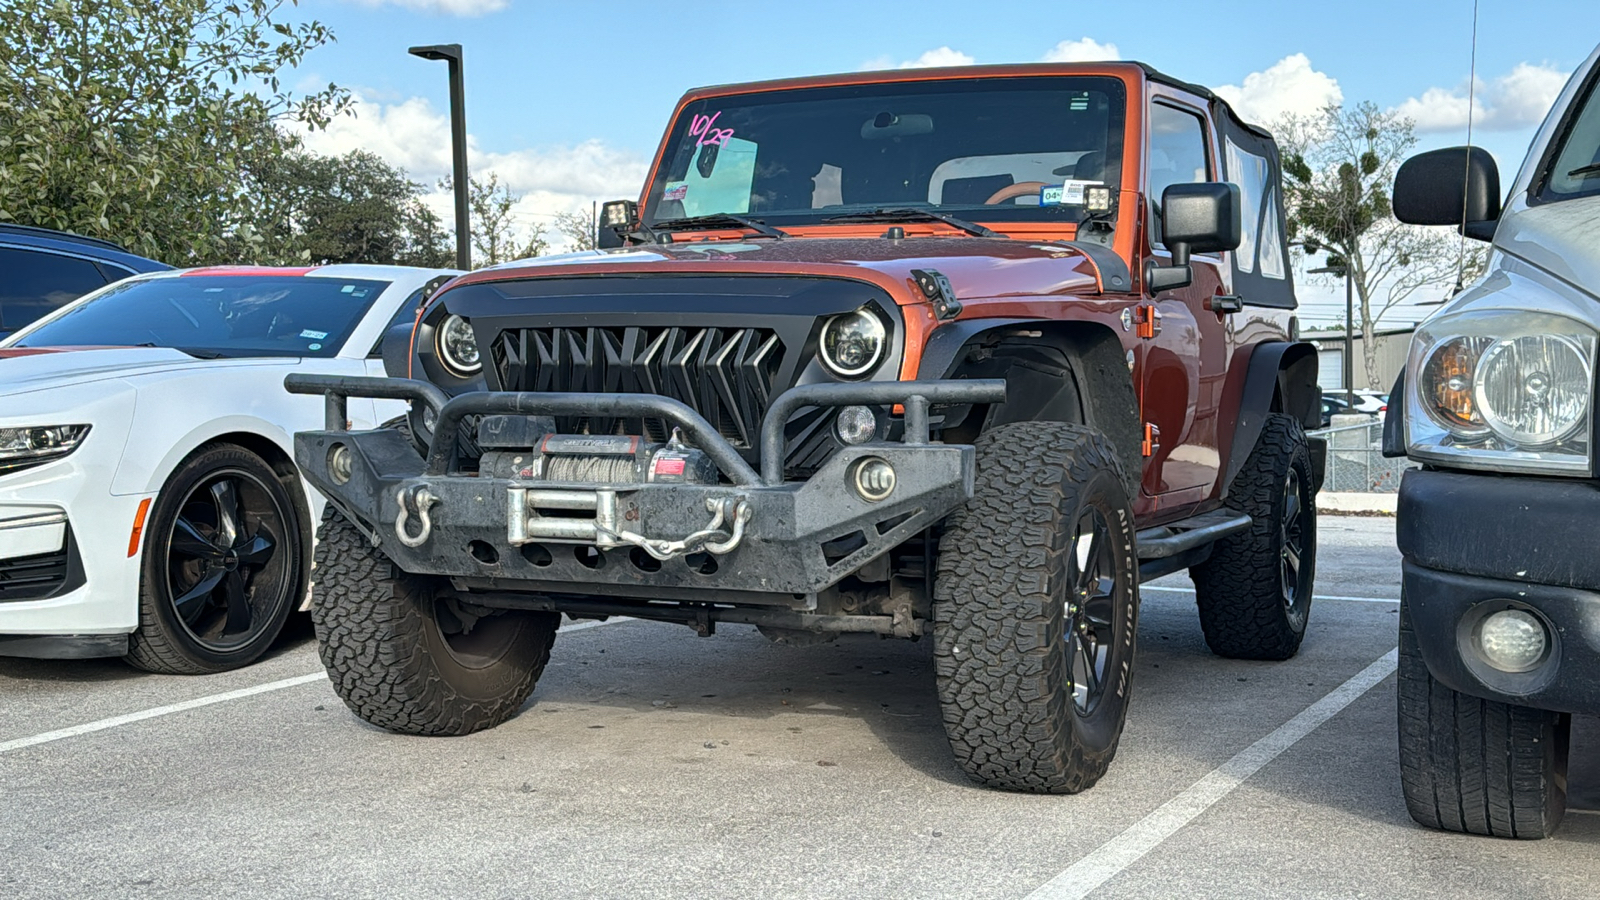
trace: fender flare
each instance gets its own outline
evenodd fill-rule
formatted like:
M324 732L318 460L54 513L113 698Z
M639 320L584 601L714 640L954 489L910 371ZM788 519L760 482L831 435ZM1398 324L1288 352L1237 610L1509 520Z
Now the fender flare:
M1242 469L1262 430L1268 414L1277 410L1292 415L1304 425L1319 425L1321 392L1317 382L1317 349L1309 342L1267 341L1255 345L1247 363L1231 440L1227 448L1227 463L1220 495L1226 497L1235 478Z
M1040 320L1012 318L973 318L945 323L935 330L924 346L916 376L917 380L937 380L949 377L960 363L959 355L971 340L986 332L1021 325L1037 325Z

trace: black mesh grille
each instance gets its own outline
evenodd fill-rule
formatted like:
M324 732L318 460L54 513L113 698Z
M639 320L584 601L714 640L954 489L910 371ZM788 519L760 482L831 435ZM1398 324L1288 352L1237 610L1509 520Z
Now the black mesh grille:
M43 554L0 560L0 602L39 599L51 596L66 583L70 571L68 547L63 546L60 550Z
M655 393L676 399L696 410L736 447L747 450L756 444L762 419L772 399L784 386L775 385L785 350L775 330L761 328L677 327L598 327L511 329L500 332L492 347L493 361L504 389L513 391ZM667 428L661 420L561 417L556 424L563 433L642 434L654 440L665 440Z

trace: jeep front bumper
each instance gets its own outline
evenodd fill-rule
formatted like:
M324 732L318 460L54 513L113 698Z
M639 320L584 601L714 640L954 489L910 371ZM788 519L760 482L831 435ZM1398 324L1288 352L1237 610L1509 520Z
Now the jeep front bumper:
M407 573L449 576L462 588L484 592L528 592L812 608L817 594L928 527L968 500L973 492L973 447L929 443L929 405L995 403L1004 398L1004 381L875 382L798 386L773 399L761 428L759 475L705 419L680 402L654 394L471 393L446 400L434 386L410 380L294 375L284 382L291 392L326 396L327 429L295 434L296 460L303 474ZM506 478L460 470L455 437L462 421L473 416L574 416L665 419L682 432L688 444L708 455L722 475L717 483L681 484L551 481L534 476ZM783 426L799 408L904 404L904 438L844 447L806 481L783 480ZM346 431L344 408L349 396L402 398L432 408L437 419L426 458L398 430ZM869 463L892 471L887 492L858 488L858 472Z

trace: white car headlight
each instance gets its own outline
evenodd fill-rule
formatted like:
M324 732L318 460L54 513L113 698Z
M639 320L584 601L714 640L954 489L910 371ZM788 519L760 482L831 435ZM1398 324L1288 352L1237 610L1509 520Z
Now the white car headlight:
M1592 466L1592 403L1597 336L1593 328L1565 316L1501 309L1446 316L1419 327L1409 359L1407 400L1408 456L1465 467L1511 471L1589 474Z
M86 424L71 425L6 427L0 429L0 475L49 462L67 456L80 445L91 428Z
M852 312L836 316L826 322L821 333L821 358L825 365L837 375L848 377L863 375L876 366L883 358L888 331L880 317L865 307Z
M453 375L468 377L481 370L481 356L471 324L467 319L455 314L450 314L436 331L436 345L440 359Z

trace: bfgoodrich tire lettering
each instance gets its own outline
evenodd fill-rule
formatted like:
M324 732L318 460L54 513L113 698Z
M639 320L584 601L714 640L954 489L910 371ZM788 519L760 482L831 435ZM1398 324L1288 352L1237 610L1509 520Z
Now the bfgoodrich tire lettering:
M1457 692L1434 680L1422 658L1406 605L1401 599L1397 699L1402 787L1410 815L1421 825L1444 830L1505 838L1538 839L1553 834L1566 810L1566 782L1571 720L1569 715L1480 699Z
M330 505L325 512L316 553L312 611L321 659L339 696L362 720L395 732L423 735L462 735L500 724L515 715L532 691L548 660L560 616L556 613L515 611L475 617L449 595L447 581L404 573Z
M1201 623L1208 646L1218 655L1237 659L1284 660L1295 656L1304 637L1311 607L1316 555L1316 517L1311 458L1303 428L1292 416L1270 413L1254 448L1229 490L1228 506L1252 516L1251 528L1218 541L1208 561L1191 568Z
M978 439L975 496L951 518L941 539L933 604L936 680L946 730L958 764L976 781L995 788L1045 793L1072 793L1091 787L1109 768L1125 722L1131 682L1137 614L1137 564L1133 520L1114 446L1102 434L1074 424L1042 422L1007 424Z

